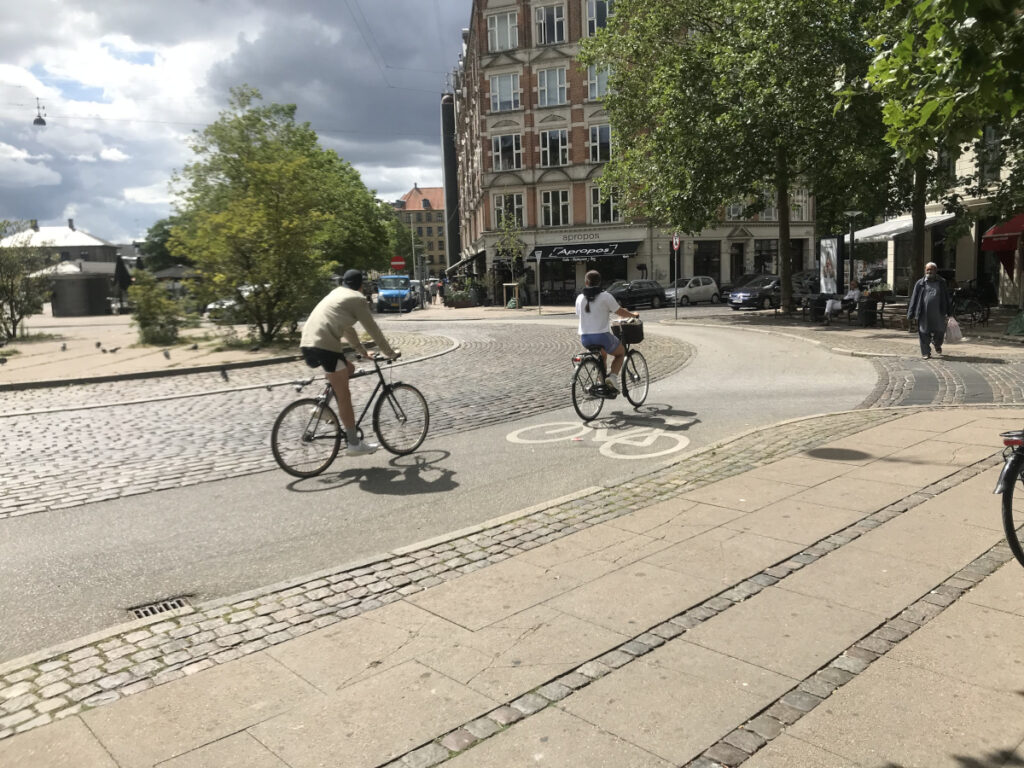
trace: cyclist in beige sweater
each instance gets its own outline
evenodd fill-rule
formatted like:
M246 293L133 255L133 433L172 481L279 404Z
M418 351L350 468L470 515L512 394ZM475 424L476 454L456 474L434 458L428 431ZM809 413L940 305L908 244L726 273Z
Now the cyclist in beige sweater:
M349 455L371 454L379 447L374 443L359 440L348 380L356 369L346 353L352 351L363 357L373 356L364 348L354 327L357 321L375 342L380 354L388 359L399 356L390 345L373 318L369 304L360 290L362 283L362 272L353 269L345 272L340 286L332 291L320 301L310 314L303 328L300 344L300 349L306 363L311 367L322 367L337 399L339 416L346 431Z

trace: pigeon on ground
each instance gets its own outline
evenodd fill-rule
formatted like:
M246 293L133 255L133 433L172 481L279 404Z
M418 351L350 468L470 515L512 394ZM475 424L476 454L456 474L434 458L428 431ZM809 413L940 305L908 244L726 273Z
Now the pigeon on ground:
M102 346L102 342L98 341L95 343L95 347L97 348L101 348Z
M165 349L162 351L163 355L166 359L170 359L170 354L169 350Z
M66 351L67 347L66 341L65 343L62 343L61 347L61 351Z
M101 349L101 352L105 354L109 351L106 349Z
M229 379L229 375L227 369L222 368L220 371L221 378L226 381L230 380Z
M8 358L4 357L0 357L0 365L5 365L7 362Z
M189 349L194 351L198 349L198 344L196 343L192 343L194 344L190 346Z
M261 348L260 344L255 346L254 346L249 350L252 352L256 352L260 350Z
M116 353L119 349L119 347L115 347L108 350L111 353Z

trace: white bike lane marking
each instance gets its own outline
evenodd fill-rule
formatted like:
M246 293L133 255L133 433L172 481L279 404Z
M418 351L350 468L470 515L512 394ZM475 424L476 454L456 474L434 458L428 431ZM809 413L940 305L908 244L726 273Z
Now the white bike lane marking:
M599 453L607 458L632 460L654 458L683 450L691 443L687 436L656 426L647 427L639 426L625 429L604 427L594 428L574 422L555 422L521 428L506 435L506 439L513 444L531 445L564 441L585 441L589 435L591 442L600 443ZM671 426L686 426L696 420L673 418L664 421Z

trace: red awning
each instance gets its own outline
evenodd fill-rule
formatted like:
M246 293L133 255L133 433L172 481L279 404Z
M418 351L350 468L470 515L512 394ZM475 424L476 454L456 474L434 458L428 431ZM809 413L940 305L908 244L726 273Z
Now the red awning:
M982 250L989 251L1016 251L1019 237L1024 230L1024 213L1020 213L1008 220L990 228L984 235L982 239Z

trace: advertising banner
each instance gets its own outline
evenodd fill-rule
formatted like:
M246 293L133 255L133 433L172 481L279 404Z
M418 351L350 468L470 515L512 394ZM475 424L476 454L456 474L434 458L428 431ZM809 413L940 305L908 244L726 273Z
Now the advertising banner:
M821 239L820 244L821 257L820 262L820 281L822 294L837 294L837 260L838 238L831 239Z

